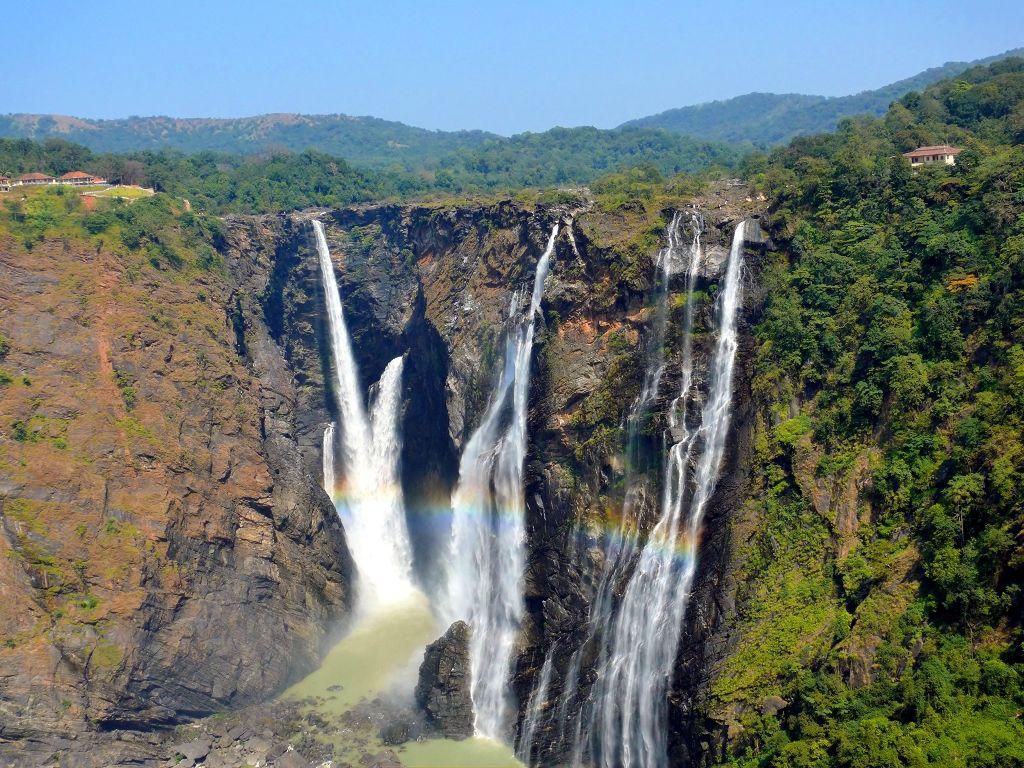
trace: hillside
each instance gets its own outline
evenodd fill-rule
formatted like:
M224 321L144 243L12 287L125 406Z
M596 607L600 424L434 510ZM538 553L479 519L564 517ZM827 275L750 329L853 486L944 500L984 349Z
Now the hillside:
M592 128L553 129L540 134L521 134L510 139L493 139L476 148L463 148L434 161L414 164L412 169L367 168L338 157L309 149L300 153L276 152L258 157L207 152L146 151L127 154L97 154L86 147L52 137L40 143L29 139L0 139L0 172L11 176L37 170L56 175L82 168L119 183L140 184L184 198L202 210L221 213L294 210L312 205L333 206L391 198L406 198L451 193L503 191L590 183L608 173L639 166L664 176L736 167L742 153L724 144L697 140L658 129L631 128L609 131Z
M737 541L729 613L711 639L728 645L713 674L709 700L725 742L720 761L731 766L834 766L845 768L896 766L1024 766L1021 672L1021 583L1024 549L1022 502L1024 371L1024 232L1020 191L1024 173L1024 58L978 68L902 98L881 120L853 120L835 134L798 139L752 167L751 181L773 201L767 222L778 250L766 259L759 279L766 301L753 330L752 389L758 409L751 499L731 524ZM965 148L955 167L912 171L898 152L947 140Z
M662 128L677 133L710 140L737 143L749 142L761 146L783 143L796 136L832 131L841 119L856 115L882 115L893 101L912 91L920 90L943 79L954 77L970 68L1024 53L1023 47L972 62L949 62L880 88L842 97L796 94L751 93L728 99L674 109L626 122L624 126Z
M459 148L474 148L498 136L481 131L432 131L378 118L328 115L273 114L231 119L145 117L105 120L91 120L58 115L13 114L0 116L0 137L41 139L57 137L80 144L96 152L123 152L171 149L189 153L208 151L235 154L251 154L275 150L303 151L311 148L365 165L382 166L393 164L417 166Z
M470 185L479 188L585 182L604 172L638 162L653 162L663 173L698 170L711 162L728 164L729 152L706 142L763 145L780 144L795 136L833 130L841 118L861 114L881 115L894 100L973 67L1024 52L1016 49L972 62L950 62L889 85L845 97L792 94L752 93L730 99L679 108L626 122L613 131L588 127L560 128L505 137L479 130L434 131L373 117L279 113L237 118L180 118L157 116L102 120L51 114L0 114L0 138L63 139L103 154L174 150L189 154L204 152L243 155L314 150L364 167L418 172L448 171L440 186L449 189L464 189L466 176L488 176ZM661 131L696 138L696 142L663 136Z

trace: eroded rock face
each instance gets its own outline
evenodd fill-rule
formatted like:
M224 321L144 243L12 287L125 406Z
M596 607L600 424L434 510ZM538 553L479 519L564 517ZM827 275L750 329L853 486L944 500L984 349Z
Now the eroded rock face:
M92 729L149 728L266 698L318 663L329 632L351 605L352 564L334 508L304 465L295 436L297 392L293 371L266 324L262 303L274 262L264 253L227 275L212 271L184 277L150 268L140 257L46 240L29 251L9 240L0 244L0 327L10 346L3 366L19 376L0 396L0 631L0 755L16 755L20 766L44 762L60 748L84 753ZM77 758L82 766L115 764L109 755Z
M427 646L419 672L418 683L415 690L416 701L426 715L428 726L434 728L447 738L463 739L473 735L474 714L470 692L470 665L469 650L470 628L464 621L454 622L441 638Z
M621 500L622 419L641 384L643 344L650 328L654 261L670 211L658 213L630 204L611 210L528 207L506 201L476 207L376 206L316 213L324 220L364 386L376 380L391 356L405 354L402 474L420 577L433 588L447 532L437 512L449 508L460 448L478 422L499 364L497 354L513 291L527 287L553 222L561 223L537 334L530 395L528 452L525 471L527 519L526 615L512 672L512 683L521 708L529 701L545 657L553 656L546 712L556 710L568 686L585 694L592 680L597 648L584 648L575 680L569 674L573 655L585 638L590 604L604 565L594 535L612 525ZM702 558L672 698L673 754L684 755L701 746L703 692L707 690L709 666L725 647L715 630L729 606L730 552L729 519L743 499L749 439L746 385L751 349L745 340L737 364L734 436L701 544ZM279 252L277 271L284 293L305 298L279 304L303 308L281 324L279 341L293 360L305 360L299 438L310 471L316 471L322 425L331 420L330 396L322 386L331 373L314 331L320 315L316 263L307 223L300 217L278 217L267 249ZM713 188L697 204L705 219L706 266L700 275L698 324L709 328L714 323L714 294L735 224L758 207L740 187ZM675 305L669 318L668 366L645 447L641 480L652 503L640 510L648 526L654 522L664 416L677 389L681 310ZM542 721L532 740L539 756L555 760L572 746L558 740L557 729ZM747 305L752 313L760 300L751 284ZM709 335L698 345L697 356L708 356ZM753 252L771 243L752 243Z

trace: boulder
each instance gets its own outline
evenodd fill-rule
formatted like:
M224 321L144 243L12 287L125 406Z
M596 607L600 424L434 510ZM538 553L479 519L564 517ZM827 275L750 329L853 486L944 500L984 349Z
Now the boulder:
M419 678L415 693L417 703L425 713L428 726L437 729L447 738L462 739L472 736L474 718L470 690L470 663L469 652L470 628L464 621L456 621L441 638L427 646L419 672Z

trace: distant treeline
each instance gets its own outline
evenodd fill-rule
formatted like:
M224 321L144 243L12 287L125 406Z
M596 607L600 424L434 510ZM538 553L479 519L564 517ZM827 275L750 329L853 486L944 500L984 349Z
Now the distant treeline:
M522 134L510 140L487 141L477 148L460 148L428 167L372 169L356 167L343 159L312 150L296 153L283 150L259 155L239 155L209 152L186 154L172 150L98 154L78 144L51 137L41 142L24 139L0 139L0 173L17 174L36 170L56 175L80 169L100 175L115 183L138 184L190 200L192 204L213 212L266 212L296 209L313 205L343 205L363 201L439 193L459 193L584 184L606 174L638 166L651 166L664 175L734 167L742 157L738 150L653 129L629 129L607 131L591 128L556 129L540 134Z

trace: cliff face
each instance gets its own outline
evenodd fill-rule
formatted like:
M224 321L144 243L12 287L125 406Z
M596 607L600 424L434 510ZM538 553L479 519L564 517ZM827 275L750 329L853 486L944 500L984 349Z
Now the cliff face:
M513 292L527 288L553 223L562 221L537 340L531 387L526 482L528 566L526 576L527 619L520 640L513 682L521 706L525 706L546 654L553 655L548 708L553 710L562 696L574 652L584 643L590 604L602 569L598 537L609 530L621 505L623 417L639 391L652 315L653 257L664 242L665 215L629 204L606 209L565 206L531 207L506 202L474 207L378 207L322 212L364 386L376 380L392 356L405 354L402 473L417 556L417 571L428 592L437 588L435 562L447 534L444 516L456 478L458 453L483 411L497 367L502 332ZM673 694L672 737L674 754L694 756L701 751L709 672L726 650L719 634L732 576L730 522L746 494L753 411L749 391L750 342L744 340L737 368L732 436L720 485L704 527L701 560ZM277 338L300 375L298 434L308 472L318 471L323 426L333 418L329 364L323 339L316 258L306 217L233 220L228 235L238 252L250 252L261 237L264 251L276 253ZM710 262L699 282L698 326L714 325L714 296L734 224L757 208L741 188L725 187L694 201L708 222L704 237ZM669 403L678 389L681 305L676 301L669 320L668 368L643 449L647 458L639 477L650 499L658 499L660 437ZM542 723L534 738L536 754L553 759L569 748L552 723ZM749 254L743 331L759 305L756 246ZM586 647L570 710L585 697L593 679L596 648ZM701 334L696 354L706 362L714 335ZM641 514L653 520L654 501Z
M265 323L261 301L272 280L273 260L258 252L242 267L244 282L214 270L189 275L155 268L141 254L68 240L46 240L29 250L10 240L0 245L0 326L9 346L3 366L16 377L0 389L0 632L0 752L28 764L60 750L82 751L74 741L95 730L145 729L265 698L319 662L329 630L348 612L352 567L343 531L325 494L302 465L296 433L299 397L292 371ZM116 751L96 754L96 765L114 764Z

